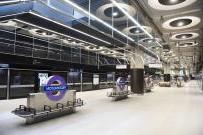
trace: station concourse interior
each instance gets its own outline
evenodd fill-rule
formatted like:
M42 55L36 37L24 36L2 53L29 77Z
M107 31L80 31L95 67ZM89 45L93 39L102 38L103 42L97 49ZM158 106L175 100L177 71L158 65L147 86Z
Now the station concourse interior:
M0 130L0 135L17 135L21 134L32 135L82 135L181 135L203 135L203 27L203 0L198 0L0 0L0 7Z

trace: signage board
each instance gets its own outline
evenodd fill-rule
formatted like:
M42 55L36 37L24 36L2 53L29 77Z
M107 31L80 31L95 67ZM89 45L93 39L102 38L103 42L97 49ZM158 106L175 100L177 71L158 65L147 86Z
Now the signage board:
M95 74L93 76L93 85L99 85L99 75Z
M127 65L116 65L116 69L127 69Z
M156 63L158 64L149 64L149 68L162 68L162 64L160 63Z

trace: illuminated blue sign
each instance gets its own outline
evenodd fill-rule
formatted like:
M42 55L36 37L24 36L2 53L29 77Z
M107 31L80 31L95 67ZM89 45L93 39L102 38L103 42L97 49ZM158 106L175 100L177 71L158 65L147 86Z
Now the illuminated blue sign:
M61 100L64 96L68 89L68 86L65 81L61 76L53 75L55 76L50 76L47 81L45 87L44 85L44 90L47 96L50 100L56 101Z
M117 83L117 85L120 89L121 90L125 90L126 84L127 86L127 82L126 78L122 77L119 77L117 80L116 85Z
M46 86L44 87L44 91L63 91L69 88L68 87L67 85L65 86Z

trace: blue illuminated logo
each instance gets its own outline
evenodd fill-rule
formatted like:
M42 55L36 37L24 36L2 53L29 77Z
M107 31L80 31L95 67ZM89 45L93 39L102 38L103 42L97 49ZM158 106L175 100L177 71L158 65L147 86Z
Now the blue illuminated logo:
M56 76L50 76L47 81L46 86L44 86L44 91L49 99L55 101L61 100L64 96L68 89L68 86L63 78L60 76L54 75Z
M64 91L69 88L68 87L67 85L65 86L46 86L44 87L44 91Z
M119 90L124 90L126 86L127 82L126 83L126 78L123 77L119 77L117 80L117 86L121 89Z

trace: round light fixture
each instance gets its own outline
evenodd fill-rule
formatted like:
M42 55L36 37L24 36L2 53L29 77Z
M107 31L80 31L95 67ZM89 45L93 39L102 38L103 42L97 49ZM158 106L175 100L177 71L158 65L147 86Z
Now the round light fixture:
M183 17L179 17L171 19L170 19L164 22L162 25L163 28L168 29L174 30L179 29L183 29L192 27L200 23L201 19L199 17L191 16L181 16Z
M124 15L114 4L110 3L111 4L107 4L103 5L97 9L96 14L96 16L104 20L111 21L112 21L112 17L114 21L122 21L127 20L127 16ZM126 10L127 13L128 11L129 15L133 16L137 13L136 12L135 8L134 8L131 6L127 4L121 3L119 3L119 6Z
M140 43L150 44L154 42L154 39L148 38L144 38L138 41Z
M71 41L73 39L64 39L63 42L65 44L70 45L68 46L80 47L84 45L85 44L81 42Z
M190 32L186 33L183 33L175 34L170 38L173 40L185 40L194 39L198 37L200 35L197 33Z
M58 36L50 32L45 31L38 29L30 29L29 32L34 35L36 36L48 38L55 38Z
M182 42L176 45L176 47L192 47L198 45L198 43L197 43L193 41L194 42Z
M103 49L103 47L99 46L85 46L85 49L93 51L99 51Z
M161 3L163 5L174 5L179 4L185 1L186 0L158 0L160 4Z
M5 20L7 21L2 21L0 22L0 26L13 27L17 25L17 23L11 20Z
M190 5L197 1L198 0L148 0L148 4L153 8L159 10L173 10L185 7Z
M128 27L123 30L123 32L130 36L138 36L145 35L145 33L137 26L130 26L132 27ZM152 32L152 28L148 26L142 26L147 32L151 33Z
M104 50L100 52L102 53L100 54L108 55L112 55L116 53L114 51Z

